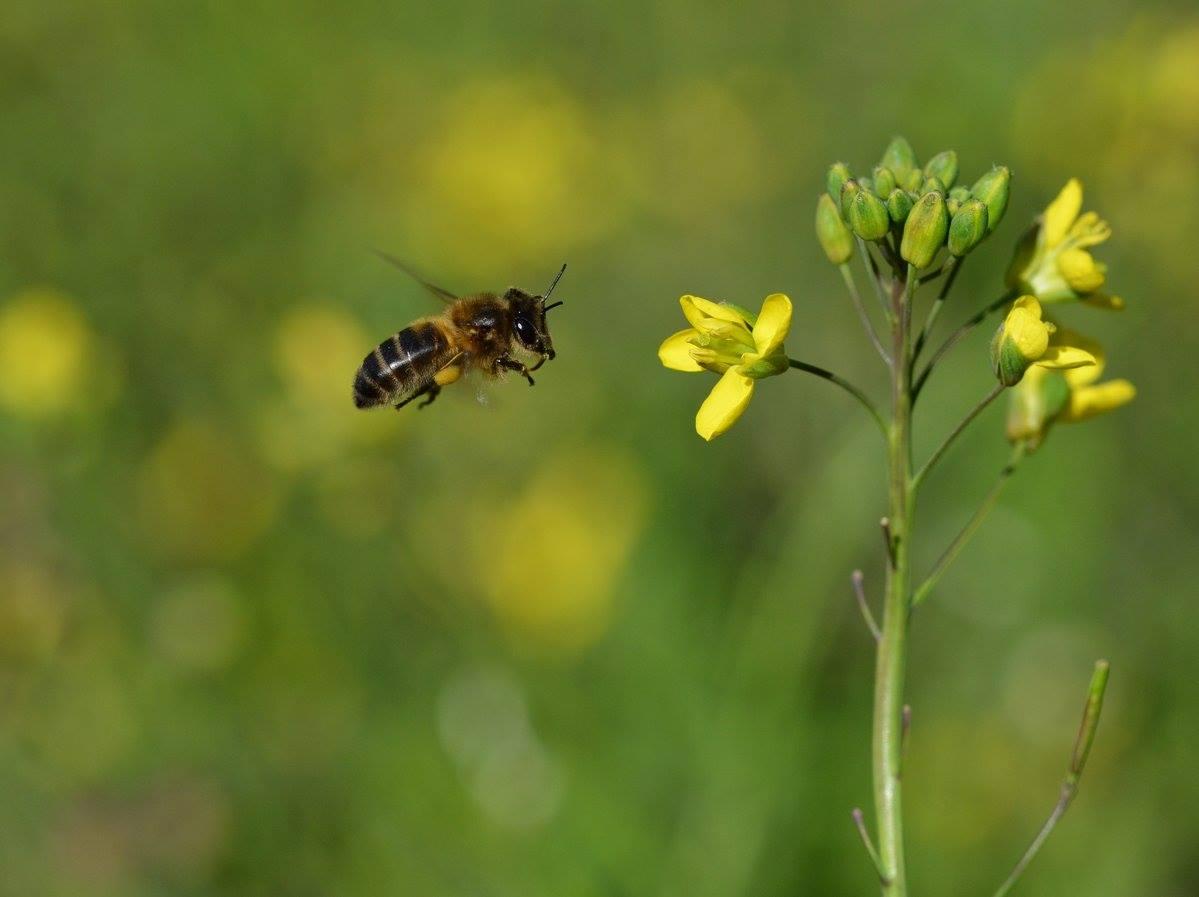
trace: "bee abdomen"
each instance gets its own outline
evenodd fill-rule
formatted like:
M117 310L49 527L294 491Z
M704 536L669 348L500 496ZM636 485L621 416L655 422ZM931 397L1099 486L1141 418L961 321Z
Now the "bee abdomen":
M427 385L442 366L450 360L450 342L439 326L430 321L414 323L380 343L364 360L356 375L353 392L356 407L364 408L397 403L414 395Z

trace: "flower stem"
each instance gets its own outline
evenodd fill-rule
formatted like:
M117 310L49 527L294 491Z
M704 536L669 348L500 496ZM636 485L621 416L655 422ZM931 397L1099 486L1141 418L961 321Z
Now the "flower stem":
M1005 897L1039 851L1072 802L1077 792L1078 784L1091 748L1101 712L1109 673L1109 663L1105 660L1100 660L1095 663L1082 720L1073 751L1069 769L1060 789L1058 800L1046 821L1003 884L996 891L994 897Z
M888 525L890 549L880 640L877 645L872 744L872 761L876 818L884 897L906 897L906 882L901 791L904 692L910 588L909 550L913 492L911 486L911 417L910 310L916 279L915 267L908 266L906 282L893 281L892 415L888 435L889 499Z
M1001 384L997 384L994 388L971 410L947 437L913 478L912 489L917 490L927 474L935 465L961 434L978 415L1002 393L1006 387Z
M982 309L952 333L936 351L915 382L913 390L913 398L918 397L932 371L938 362L972 330L981 323L990 315L1012 301L1017 296L1017 291L1010 290Z
M874 404L864 392L846 380L826 369L794 359L788 359L791 368L815 375L834 383L858 400L870 414L885 436L888 431L880 413Z
M942 269L942 273L946 273L946 277L925 321L920 334L917 338L912 352L913 364L917 360L947 299L949 293L961 268L963 260L954 257Z
M850 268L849 264L841 264L840 269L841 273L861 321L862 325L870 340L885 363L889 365L891 360L866 310Z
M1002 470L996 482L974 514L934 565L933 569L916 591L911 601L914 609L927 598L947 569L979 527L996 503L1005 485L1027 453L1024 444L1019 442L1013 451L1012 457Z

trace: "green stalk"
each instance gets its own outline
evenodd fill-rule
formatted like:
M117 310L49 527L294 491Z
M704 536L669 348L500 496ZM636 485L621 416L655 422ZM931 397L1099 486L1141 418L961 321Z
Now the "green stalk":
M890 560L888 565L881 637L877 646L872 748L874 794L884 897L907 897L901 791L904 688L911 579L909 564L912 515L911 451L911 381L910 308L916 277L914 267L908 267L906 283L893 282L892 414L888 434Z

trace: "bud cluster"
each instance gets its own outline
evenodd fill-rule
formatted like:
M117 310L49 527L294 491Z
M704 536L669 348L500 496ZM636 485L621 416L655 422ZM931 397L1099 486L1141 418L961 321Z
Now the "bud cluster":
M995 166L968 187L957 184L959 172L957 154L952 150L941 151L921 166L907 140L898 136L890 142L878 164L867 174L855 176L844 162L831 165L827 177L827 192L818 201L816 226L821 244L833 264L844 264L853 254L853 236L876 243L892 235L899 240L899 252L904 261L918 268L928 268L943 246L953 257L963 257L996 229L1007 207L1011 172L1004 166Z

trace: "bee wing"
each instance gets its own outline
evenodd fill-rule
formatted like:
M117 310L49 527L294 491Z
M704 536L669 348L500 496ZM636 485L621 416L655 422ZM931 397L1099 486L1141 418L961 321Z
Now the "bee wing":
M381 258L412 278L432 294L446 304L451 304L459 298L449 291L425 280L406 264L394 256L381 250L375 249L374 252Z

